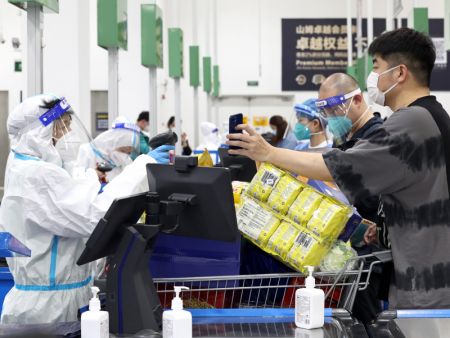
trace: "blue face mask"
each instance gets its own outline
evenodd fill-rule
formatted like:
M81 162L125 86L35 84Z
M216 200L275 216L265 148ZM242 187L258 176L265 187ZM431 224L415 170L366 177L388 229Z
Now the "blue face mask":
M326 120L328 120L328 126L330 131L333 135L335 139L336 144L340 145L341 144L345 142L346 137L350 131L352 127L352 121L346 116L333 116L335 117L330 117Z
M296 123L294 130L294 133L298 141L302 140L309 139L310 137L310 132L308 128L302 124L300 123Z

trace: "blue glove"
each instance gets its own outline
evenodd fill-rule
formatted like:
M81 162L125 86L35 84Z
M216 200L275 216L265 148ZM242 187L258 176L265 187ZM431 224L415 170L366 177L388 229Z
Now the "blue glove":
M157 163L164 164L168 164L169 162L169 151L175 149L175 147L171 145L164 145L160 146L155 149L148 152L148 155L155 159Z

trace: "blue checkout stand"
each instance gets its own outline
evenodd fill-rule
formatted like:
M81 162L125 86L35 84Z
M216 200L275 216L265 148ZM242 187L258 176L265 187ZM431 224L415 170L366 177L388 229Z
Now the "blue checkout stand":
M347 311L338 309L325 309L325 325L322 329L308 330L296 328L293 322L294 314L294 309L260 309L248 308L246 309L223 309L191 310L193 317L193 337L268 337L325 338L364 338L368 337L381 338L439 338L450 337L450 310L410 310L384 311L375 323L366 328L351 317ZM14 335L40 337L80 337L80 322L46 325L0 325L0 337L10 337ZM10 234L0 232L0 257L29 257L32 252ZM4 297L13 285L13 279L7 267L0 267L0 311Z

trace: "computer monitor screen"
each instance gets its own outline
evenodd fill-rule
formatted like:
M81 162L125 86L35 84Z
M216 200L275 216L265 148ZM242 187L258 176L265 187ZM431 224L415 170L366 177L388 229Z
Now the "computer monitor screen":
M143 193L123 198L114 200L104 217L100 220L86 244L85 249L76 264L81 265L115 253L120 242L125 228L133 225L137 223L142 214L145 209L147 201L147 193Z
M147 171L150 191L157 192L162 200L168 200L173 193L195 195L197 199L196 205L186 205L178 217L174 216L161 216L161 221L166 227L178 224L178 228L172 233L178 235L202 238L211 240L234 241L238 238L238 231L229 170L225 168L191 167L185 171L177 170L175 165L147 164Z
M219 154L222 166L230 169L232 181L251 182L257 171L256 164L253 160L245 156L235 155L230 155L227 148L219 148Z

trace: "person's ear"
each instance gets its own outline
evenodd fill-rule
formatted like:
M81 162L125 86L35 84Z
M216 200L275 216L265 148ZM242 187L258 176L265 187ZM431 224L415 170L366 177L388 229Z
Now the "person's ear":
M362 94L358 94L353 97L353 101L352 104L358 109L361 105L363 101L363 96Z
M318 119L314 119L312 122L313 126L313 132L316 133L314 132L319 132L320 130L319 131L320 127L320 121Z
M406 65L401 64L394 72L396 79L398 83L402 83L405 82L409 74L409 71Z

